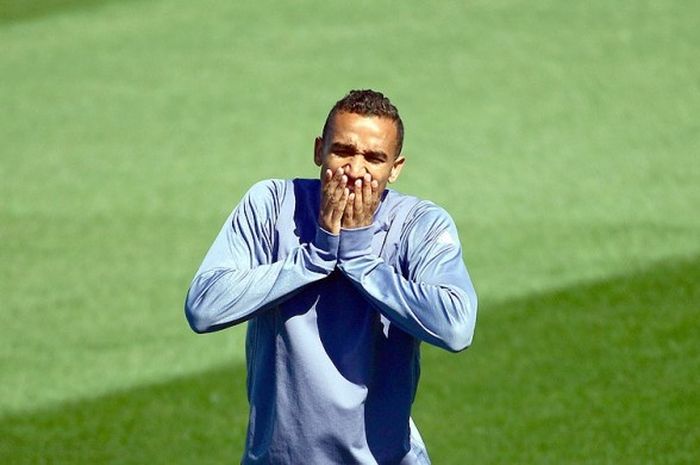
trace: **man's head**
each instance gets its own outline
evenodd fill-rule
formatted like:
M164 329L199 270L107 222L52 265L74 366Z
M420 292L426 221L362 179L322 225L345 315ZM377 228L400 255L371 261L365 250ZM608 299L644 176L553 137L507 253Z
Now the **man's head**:
M394 182L398 177L405 160L401 153L403 142L403 125L397 109L383 94L370 90L353 90L335 104L329 113L323 128L322 136L315 140L314 160L324 173L327 168L333 171L342 166L351 182L367 173L377 180L382 191L388 182Z

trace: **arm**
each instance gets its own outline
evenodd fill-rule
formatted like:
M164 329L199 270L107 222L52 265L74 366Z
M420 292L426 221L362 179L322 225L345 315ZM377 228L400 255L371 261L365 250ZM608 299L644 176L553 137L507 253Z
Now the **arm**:
M455 225L447 213L435 206L423 209L408 225L401 252L406 261L407 277L403 276L371 252L372 227L342 230L338 254L339 268L378 309L383 315L406 332L419 339L451 351L461 351L471 344L476 320L477 298L461 256L461 250Z
M296 247L284 260L271 262L274 239L274 227L284 186L280 182L266 181L253 186L227 220L204 259L191 284L185 303L185 311L188 322L194 331L200 333L216 331L244 321L254 316L256 312L271 308L290 297L303 286L326 277L335 268L338 243L338 236L334 236L319 228L313 242Z

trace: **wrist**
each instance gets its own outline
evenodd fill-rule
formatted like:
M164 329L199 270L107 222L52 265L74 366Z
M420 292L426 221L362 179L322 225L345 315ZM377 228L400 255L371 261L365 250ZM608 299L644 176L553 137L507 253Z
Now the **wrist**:
M316 234L309 247L311 261L318 266L329 272L335 268L337 262L340 236L332 233L326 230L319 225L316 230Z
M327 223L322 217L319 217L317 221L317 225L319 229L321 229L328 234L335 235L337 236L340 232L341 226L339 223L335 225Z
M341 228L338 250L338 260L349 260L370 254L372 250L372 241L374 234L374 230L373 223L365 226L352 228Z

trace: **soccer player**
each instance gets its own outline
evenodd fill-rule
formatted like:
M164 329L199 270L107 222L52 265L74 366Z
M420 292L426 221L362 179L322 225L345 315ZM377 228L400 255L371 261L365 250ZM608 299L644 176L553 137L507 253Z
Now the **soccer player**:
M254 185L227 219L191 283L184 308L191 328L198 333L215 331L248 321L246 345L250 414L243 463L297 465L360 464L429 464L428 452L409 413L418 387L420 342L426 342L456 353L471 345L476 318L477 299L463 260L456 227L448 214L437 205L387 188L400 174L405 162L402 150L403 124L395 106L378 91L352 91L331 108L320 137L315 140L314 161L320 168L320 179L266 180Z

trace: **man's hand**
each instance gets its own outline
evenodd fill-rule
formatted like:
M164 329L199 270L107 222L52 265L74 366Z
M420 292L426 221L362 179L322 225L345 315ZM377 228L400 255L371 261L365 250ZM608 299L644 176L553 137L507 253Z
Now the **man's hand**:
M348 229L360 228L371 225L373 221L374 214L379 203L378 181L372 179L370 174L366 174L362 179L357 179L352 187L354 191L349 193L342 218L342 227Z
M338 168L334 174L329 168L322 177L321 182L321 191L320 208L318 222L320 227L334 235L339 235L341 227L341 222L350 194L350 192L346 185L348 179L342 168Z

